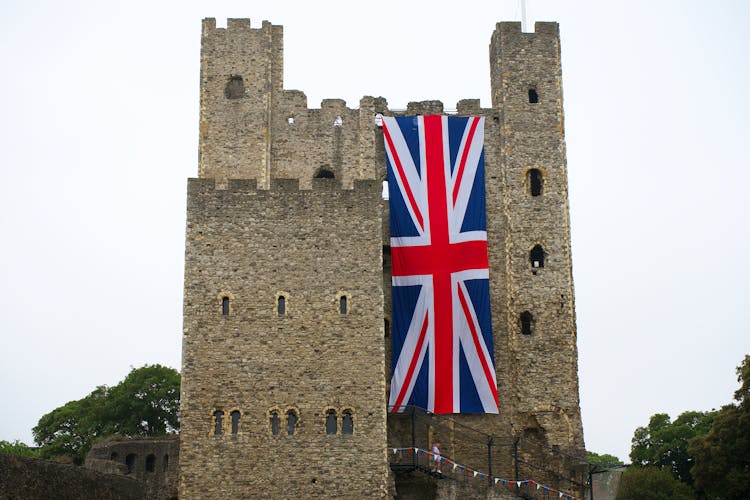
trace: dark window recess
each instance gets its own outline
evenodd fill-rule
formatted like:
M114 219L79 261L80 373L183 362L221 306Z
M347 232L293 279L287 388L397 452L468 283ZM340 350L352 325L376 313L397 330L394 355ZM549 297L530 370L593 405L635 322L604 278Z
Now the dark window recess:
M169 455L167 454L165 454L163 458L163 470L165 473L168 469L169 465Z
M351 410L344 410L342 414L342 434L353 434L353 428L354 427L353 420L353 416Z
M244 82L242 77L238 75L232 75L226 85L225 90L225 97L228 99L238 99L244 97Z
M119 457L118 453L116 452L112 452L110 456L110 460L113 461L117 461Z
M229 297L224 296L226 297L222 297L222 315L224 316L228 316L229 314Z
M544 251L541 245L537 244L532 249L530 252L530 260L532 268L544 268L544 258L545 256Z
M156 459L155 455L151 454L150 454L146 457L145 468L146 472L154 472L155 470L155 463Z
M127 473L132 473L134 469L136 459L136 455L134 454L128 454L125 460L125 464L127 469Z
M533 317L531 313L525 310L520 316L521 329L521 333L525 335L531 335L533 331Z
M335 410L328 410L326 417L326 435L335 435L337 432L337 419Z
M283 296L279 296L277 302L277 312L279 316L282 316L286 314L285 307L286 309L286 298Z
M341 296L339 302L340 314L345 316L348 312L347 305L347 297L345 296Z
M543 186L543 179L542 174L540 170L535 168L528 169L527 176L529 191L532 196L538 196L542 194Z
M383 267L384 271L391 272L391 247L387 245L384 245L382 249L383 253Z
M235 410L230 413L231 419L231 433L235 436L238 432L240 417L240 412L237 410Z
M220 410L216 410L213 414L214 420L214 435L217 436L221 435L222 433L223 418L224 412Z
M529 103L531 103L535 104L539 102L539 97L537 92L535 88L529 88L528 91L528 95Z
M322 168L317 171L314 177L317 178L334 179L335 177L334 173L328 169Z
M384 319L384 335L386 338L390 336L390 323L388 319L386 319L388 318Z
M294 434L296 426L298 420L298 416L294 410L289 410L287 413L287 432L290 436Z
M271 414L270 419L271 431L273 436L279 435L280 427L280 420L278 412L274 411Z

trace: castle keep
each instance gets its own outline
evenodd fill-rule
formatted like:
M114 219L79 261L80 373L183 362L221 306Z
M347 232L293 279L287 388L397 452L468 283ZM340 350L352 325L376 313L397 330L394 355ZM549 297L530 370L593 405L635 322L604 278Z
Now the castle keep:
M255 29L248 19L229 19L225 30L206 18L202 28L200 103L199 178L189 179L186 240L179 491L181 498L311 497L376 498L396 495L399 485L390 466L392 448L415 445L424 448L439 438L445 455L497 476L519 474L519 459L496 452L492 464L486 448L469 445L456 429L464 425L490 436L530 440L539 446L520 451L525 463L545 463L537 479L553 484L574 473L562 457L581 456L584 448L578 393L576 335L570 242L558 24L536 22L535 33L522 33L520 23L498 23L490 41L492 108L481 108L477 98L457 102L457 115L485 117L485 158L490 291L500 415L453 415L448 425L417 432L402 416L386 412L391 363L388 201L381 198L386 165L380 116L444 114L443 104L437 101L412 102L406 110L391 110L383 97L363 97L355 109L338 99L324 99L319 109L309 109L304 92L283 89L283 29L265 21Z

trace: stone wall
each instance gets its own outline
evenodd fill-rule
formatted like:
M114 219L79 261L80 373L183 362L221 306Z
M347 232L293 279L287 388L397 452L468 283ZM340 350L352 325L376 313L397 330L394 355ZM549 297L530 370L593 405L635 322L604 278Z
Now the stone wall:
M74 499L125 500L140 500L145 498L141 483L133 479L97 471L73 465L62 464L50 461L0 454L0 500L47 500L55 498Z
M383 97L363 97L357 110L338 99L323 100L320 109L309 109L304 92L283 89L283 30L265 21L257 30L245 19L230 19L226 29L217 29L212 18L203 22L199 178L189 181L186 255L181 446L188 457L181 467L181 492L189 497L253 491L280 496L294 492L314 497L346 491L369 496L386 495L385 446L411 442L409 428L391 417L386 435L385 403L391 363L388 209L378 196L385 169L382 132L376 115L443 113L441 101L411 102L405 112L389 110ZM485 435L521 438L540 445L525 449L537 480L569 488L561 478L577 476L576 457L585 457L578 397L576 334L571 263L559 37L557 23L537 23L535 33L522 33L520 23L498 23L490 44L492 108L480 108L477 98L457 102L458 115L484 115L488 241L493 332L501 415L456 415L454 426L421 429L418 446L428 447L435 438L444 443L446 453L479 469L488 466L485 444L462 438L455 425L478 429ZM354 435L325 435L325 412L334 410L339 421L345 408L354 412ZM300 417L293 436L272 435L269 420L275 410L283 426L289 409ZM508 477L514 466L509 458L493 464L493 470ZM345 317L336 310L343 295L352 308ZM221 431L214 436L217 410L223 420ZM285 314L278 316L278 298L284 298ZM315 179L323 173L336 179Z
M343 190L336 179L315 179L310 190L300 190L297 181L273 180L270 190L256 190L252 182L230 180L226 189L217 189L213 179L194 179L189 182L185 288L185 311L181 413L181 498L216 498L220 496L288 497L291 493L305 497L381 497L386 495L387 478L384 345L383 340L383 286L381 276L381 182L357 180L353 190ZM326 434L327 411L335 412L335 434ZM345 433L344 412L353 416L353 432ZM290 436L286 417L290 411L298 418ZM274 411L279 418L277 436L271 422ZM346 313L341 312L341 297L346 297ZM221 429L214 413L223 412ZM279 309L279 299L283 297L283 311ZM221 306L227 296L228 310ZM237 420L232 426L232 412Z
M177 435L154 438L137 438L115 437L99 441L93 445L86 458L85 467L102 472L124 475L140 482L143 486L143 491L146 498L156 500L168 500L177 498L179 462L179 439Z

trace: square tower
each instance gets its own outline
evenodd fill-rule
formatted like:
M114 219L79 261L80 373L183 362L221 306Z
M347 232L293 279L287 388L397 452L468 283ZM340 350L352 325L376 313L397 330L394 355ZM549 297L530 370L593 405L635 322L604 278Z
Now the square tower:
M522 33L520 23L498 23L490 44L492 108L481 108L477 99L460 100L456 109L460 116L485 116L485 177L491 308L500 414L451 415L442 427L418 429L399 416L387 413L387 391L391 373L388 203L380 198L386 162L378 116L443 114L440 101L412 102L405 111L389 110L383 97L363 97L355 110L340 99L324 99L319 109L309 109L303 92L283 89L283 29L267 22L253 29L248 19L230 19L225 30L206 18L202 32L199 178L188 180L180 452L180 498L212 498L227 495L244 498L333 497L378 498L395 494L388 448L412 444L426 449L436 437L444 443L444 453L480 470L510 477L519 468L518 453L498 444L488 456L486 442L521 443L522 475L570 490L579 472L567 457L585 456L578 398L576 335L571 264L558 24L537 22L535 33ZM472 428L482 446L463 440L458 427Z

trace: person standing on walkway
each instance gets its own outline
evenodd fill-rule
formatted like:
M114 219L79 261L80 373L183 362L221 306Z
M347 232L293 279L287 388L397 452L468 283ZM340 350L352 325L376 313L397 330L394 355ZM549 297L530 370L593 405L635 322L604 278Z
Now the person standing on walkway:
M441 468L442 458L440 454L440 449L441 443L436 441L433 445L432 450L434 462L434 467L431 471L440 474L442 474Z

